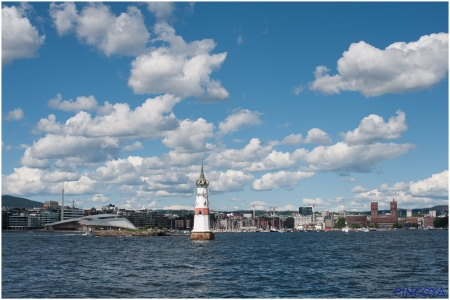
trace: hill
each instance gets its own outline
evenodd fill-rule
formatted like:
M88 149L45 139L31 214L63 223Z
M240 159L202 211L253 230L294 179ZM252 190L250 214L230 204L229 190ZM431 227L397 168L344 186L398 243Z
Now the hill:
M44 203L40 202L31 200L23 198L7 195L2 195L2 201L1 206L3 207L16 208L26 208L31 209L35 207L42 207Z

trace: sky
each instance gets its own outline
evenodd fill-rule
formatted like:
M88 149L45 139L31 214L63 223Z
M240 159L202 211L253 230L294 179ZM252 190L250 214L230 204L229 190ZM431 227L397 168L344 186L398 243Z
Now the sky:
M65 202L86 209L111 204L128 209L194 209L196 183L203 163L210 190L210 210L296 210L300 207L314 204L318 211L369 211L371 201L378 201L380 209L387 209L394 198L400 208L420 208L448 204L448 2L442 2L325 2L220 2L158 2L30 2L26 3L2 2L2 195L13 195L37 201L60 200L64 181Z

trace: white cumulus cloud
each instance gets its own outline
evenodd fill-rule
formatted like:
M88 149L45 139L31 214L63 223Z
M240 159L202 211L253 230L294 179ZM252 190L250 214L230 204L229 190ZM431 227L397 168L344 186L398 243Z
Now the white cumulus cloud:
M13 110L8 112L8 113L4 118L4 120L8 121L11 120L18 121L24 118L24 113L22 109L21 108L17 108Z
M20 7L10 6L2 6L2 66L10 63L14 60L25 58L31 58L35 56L38 49L44 43L45 35L40 36L37 29L30 22L26 15L24 6Z
M287 136L282 140L281 144L294 145L299 145L303 143L305 143L304 142L303 138L301 134L292 134L288 136Z
M352 194L353 193L358 193L367 192L368 190L368 189L361 186L357 186L351 189Z
M309 130L306 138L304 142L307 143L312 143L322 145L330 144L332 142L331 139L327 133L323 131L318 128L311 128L313 129Z
M318 205L323 204L323 200L320 198L312 199L308 198L304 198L302 201L303 205ZM314 210L317 211L317 208Z
M288 204L282 207L278 207L278 211L298 211L298 207Z
M410 191L412 195L417 196L440 197L448 197L448 169L438 174L434 174L429 178L415 182L410 182Z
M326 95L340 93L340 91L360 91L365 97L376 96L388 93L400 93L421 90L433 86L447 76L448 66L448 33L439 33L422 36L418 41L408 43L402 42L397 42L390 45L383 50L377 48L362 41L351 44L349 48L337 62L337 68L338 74L332 76L328 75L329 70L324 66L317 66L315 73L315 81L310 83L310 89L319 91Z
M301 180L309 178L315 174L312 172L304 172L300 171L296 172L289 172L281 171L274 173L269 173L265 174L259 179L254 180L252 184L252 189L258 191L277 189L291 189L298 185Z
M206 143L206 140L213 137L213 133L214 125L208 122L202 118L197 119L199 120L194 121L187 119L180 122L179 127L175 130L169 131L166 133L166 137L162 141L167 147L174 148L178 152L200 152L205 151L212 148L212 144Z
M124 12L117 16L112 13L109 7L101 3L88 3L78 15L74 3L65 3L63 4L50 4L50 14L59 34L62 35L70 32L74 30L78 39L89 45L94 46L108 56L115 54L122 55L138 55L144 51L150 36L145 26L143 17L140 10L134 6L129 6L126 13Z
M244 190L244 186L251 180L253 179L253 176L247 173L240 171L230 170L225 171L227 172L221 172L213 171L208 173L207 179L209 179L210 185L209 187L211 191L219 192L234 191L240 191Z
M65 185L65 194L69 195L82 194L95 194L98 189L102 188L102 184L91 179L84 175L79 176L79 178L75 180L75 174L56 172L24 166L19 168L14 168L14 172L6 176L2 174L2 193L13 195L40 195L45 194L56 195L60 195L62 190L61 183L55 181L59 179L64 180L68 180Z
M158 20L164 20L171 17L175 8L175 7L174 3L168 2L150 2L146 5L148 5L148 10L153 13Z
M152 99L148 99L141 105L132 110L127 103L117 103L110 107L110 113L105 115L98 115L92 118L91 114L82 111L70 118L63 124L58 123L54 115L41 119L37 126L37 130L44 132L61 135L74 135L88 137L122 137L127 139L138 138L149 138L157 136L161 136L161 132L168 130L172 130L178 127L178 121L172 112L172 108L182 99L169 95L165 95L156 97Z
M362 120L358 128L352 131L348 131L347 133L341 133L344 142L351 144L365 144L387 139L396 139L401 138L401 132L407 131L406 118L405 113L400 110L397 111L397 116L392 116L387 123L386 123L382 117L374 114L372 114Z
M211 165L218 168L231 169L240 169L247 168L251 166L253 162L258 162L264 158L271 153L274 145L270 143L263 143L257 138L252 138L248 144L244 148L240 149L217 149L211 153L205 160Z
M208 39L186 43L181 37L176 35L174 28L165 23L156 23L154 32L158 35L154 42L161 42L165 44L158 48L151 48L145 53L137 57L132 63L131 75L129 79L128 84L135 93L142 94L146 93L151 94L156 94L167 93L179 95L185 97L194 96L205 102L221 101L229 98L229 93L221 85L219 81L210 79L210 75L213 70L219 69L226 57L226 53L214 54L209 54L216 46L215 41Z
M76 97L76 101L71 100L62 100L62 95L58 93L56 97L48 101L48 106L55 109L59 109L65 111L71 111L75 112L86 111L92 111L97 109L97 102L94 96L85 97L85 96Z
M85 165L101 162L118 156L119 150L119 144L117 139L108 137L96 138L89 138L81 136L74 136L66 135L64 136L51 134L47 134L46 136L33 143L31 147L26 149L21 161L23 165L31 167L44 168L49 166L48 160L53 159L61 159L67 162L87 166Z
M66 2L61 4L51 3L49 13L53 20L55 26L60 36L65 34L73 30L76 24L78 17L78 13L75 4L72 2Z
M110 198L102 194L97 194L92 197L87 199L87 201L95 202L99 202L103 203L108 202L109 199Z
M263 115L256 111L251 111L247 109L243 109L233 114L228 116L223 122L219 122L219 134L228 134L240 130L244 126L250 126L257 125L261 124L260 115Z
M292 155L293 159L309 164L308 170L315 171L351 172L358 172L367 173L372 171L374 167L382 161L390 159L395 159L404 154L415 146L411 144L383 144L379 143L366 145L350 145L340 142L330 146L319 146L310 151L302 148L295 151Z
M270 154L258 161L251 163L251 165L242 169L245 171L254 172L263 171L276 170L289 168L295 166L295 161L291 158L291 154L285 151L285 153L273 150Z
M360 201L377 201L386 206L393 199L402 205L401 208L422 207L437 205L448 205L448 169L440 173L434 174L430 177L416 182L412 181L410 183L398 182L390 186L387 184L383 184L378 188L369 191L361 192L354 197L355 200Z
M308 144L312 143L315 144L324 145L332 143L331 139L327 133L318 128L312 128L312 129L308 131L307 136L304 140L301 134L292 134L288 136L285 137L281 143L282 144L293 145Z
M128 145L123 148L123 151L130 151L139 150L144 148L140 142L138 141L137 141L131 145Z

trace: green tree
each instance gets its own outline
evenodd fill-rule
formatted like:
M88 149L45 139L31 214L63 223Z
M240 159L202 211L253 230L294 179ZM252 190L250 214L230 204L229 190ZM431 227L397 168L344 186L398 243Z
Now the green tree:
M351 223L350 228L354 229L359 228L361 228L361 225L359 224L352 224Z
M337 222L335 224L335 228L339 228L338 229L345 227L345 217L339 217Z
M411 226L417 228L419 227L419 224L417 223L412 223Z
M398 223L394 223L392 227L392 228L396 228L401 229L403 226L402 225Z
M371 228L378 228L378 224L377 223L373 223L368 226Z
M444 228L448 227L448 216L447 216L443 218L439 217L436 217L434 220L433 224L435 228Z

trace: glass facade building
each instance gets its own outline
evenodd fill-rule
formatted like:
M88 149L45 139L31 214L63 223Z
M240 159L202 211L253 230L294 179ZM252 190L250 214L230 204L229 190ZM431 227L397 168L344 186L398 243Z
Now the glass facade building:
M299 214L303 216L309 216L313 214L312 210L312 206L309 206L305 207L299 207Z

